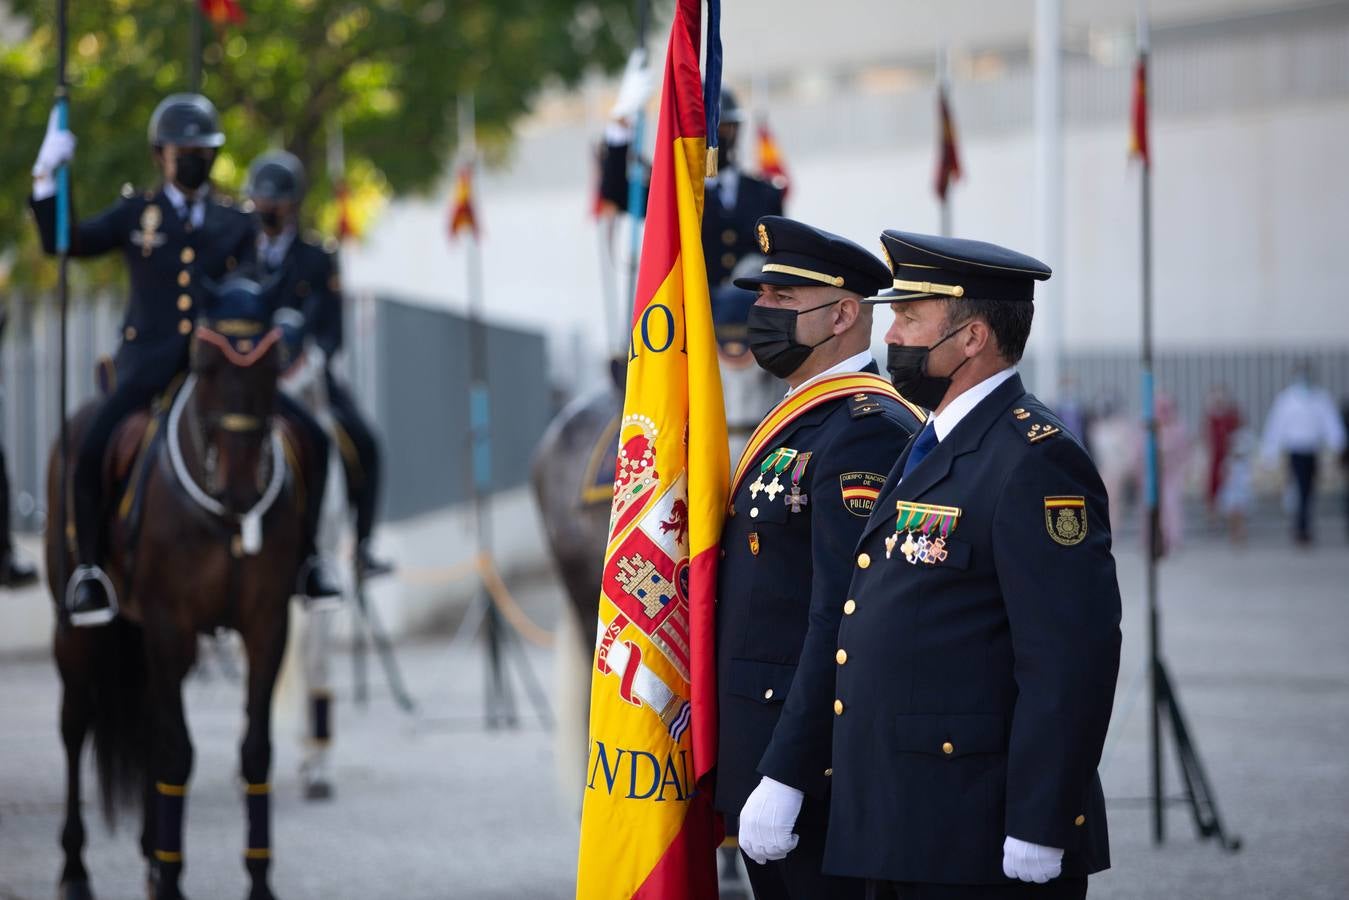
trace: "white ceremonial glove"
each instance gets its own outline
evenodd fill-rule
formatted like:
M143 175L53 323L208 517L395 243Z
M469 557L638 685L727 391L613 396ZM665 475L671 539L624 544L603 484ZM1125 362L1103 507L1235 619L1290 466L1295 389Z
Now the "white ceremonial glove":
M1004 844L1003 872L1008 878L1017 879L1024 882L1045 883L1059 876L1062 870L1063 850L1026 842L1007 835Z
M42 200L54 195L56 190L54 176L56 170L73 159L77 139L70 131L60 128L58 122L58 111L54 106L49 117L48 127L32 170L34 185L33 195L35 200Z
M783 858L798 845L799 837L792 832L803 802L804 792L765 776L747 799L740 813L738 841L740 847L749 858L760 864Z
M653 74L647 63L647 55L644 49L638 47L630 54L621 80L617 98L610 111L610 119L616 121L631 121L648 102L654 90L654 81Z

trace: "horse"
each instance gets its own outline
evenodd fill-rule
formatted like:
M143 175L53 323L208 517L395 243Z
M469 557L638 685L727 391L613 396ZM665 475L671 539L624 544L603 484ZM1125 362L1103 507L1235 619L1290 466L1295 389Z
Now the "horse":
M107 571L120 602L119 616L105 627L73 628L66 620L60 600L73 560L70 530L49 528L44 540L49 584L60 611L52 647L63 685L60 719L67 766L66 815L61 841L65 856L60 883L61 900L90 900L93 896L83 857L80 761L85 738L92 730L104 817L111 827L119 808L138 797L144 807L140 847L147 864L148 893L153 900L180 900L183 814L194 753L183 709L182 682L195 661L199 634L230 627L241 635L247 658L247 725L240 756L248 823L245 865L250 881L249 900L275 900L268 884L270 837L271 700L287 637L289 601L300 570L303 522L297 494L298 467L286 452L305 452L298 436L285 435L274 410L280 360L279 331L266 324L258 303L249 317L202 318L193 333L187 378L152 414L140 413L122 425L108 452L109 481L124 491L105 528ZM60 510L69 503L70 479L62 483L59 440L50 453L47 486L48 509ZM69 447L77 447L95 409L91 402L69 422Z

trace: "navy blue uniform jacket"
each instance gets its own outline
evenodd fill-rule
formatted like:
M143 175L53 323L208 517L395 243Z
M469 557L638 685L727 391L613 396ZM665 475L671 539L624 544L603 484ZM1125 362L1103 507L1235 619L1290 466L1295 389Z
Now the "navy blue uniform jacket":
M343 315L341 290L335 254L316 241L302 239L297 236L291 243L284 259L276 272L271 274L264 265L261 270L269 276L281 279L277 291L280 306L295 308L304 315L306 333L312 335L316 343L324 352L330 362L343 344Z
M802 415L763 449L730 502L732 513L723 528L718 586L717 625L719 740L715 803L735 833L740 808L763 774L822 797L827 786L830 746L833 651L843 596L849 578L852 549L873 503L856 495L878 492L885 474L921 422L908 407L883 395L868 393L828 402ZM807 502L793 513L784 490L771 500L764 490L750 496L762 459L781 446L810 454L799 484ZM794 686L798 666L822 670L830 678L803 679L803 687ZM772 758L762 758L776 727L781 734ZM779 480L790 487L794 461ZM854 499L843 498L845 487Z
M218 281L238 266L250 261L255 251L254 225L250 216L213 192L207 196L203 225L196 229L187 228L162 190L138 193L127 188L119 202L91 218L71 227L70 256L89 257L119 250L124 256L130 284L129 298L122 328L122 341L115 359L118 381L164 386L187 365L189 340L203 299L202 279ZM56 198L31 202L45 252L55 253Z
M1104 487L1083 447L1014 375L974 408L902 482L903 456L894 466L856 550L837 643L831 802L824 868L827 873L906 882L1003 884L1002 849L1005 835L1064 850L1063 875L1082 876L1109 866L1105 808L1097 769L1111 711L1119 661L1121 612ZM961 509L942 562L933 565L908 563L899 545L887 560L885 539L895 533L898 501L916 501Z

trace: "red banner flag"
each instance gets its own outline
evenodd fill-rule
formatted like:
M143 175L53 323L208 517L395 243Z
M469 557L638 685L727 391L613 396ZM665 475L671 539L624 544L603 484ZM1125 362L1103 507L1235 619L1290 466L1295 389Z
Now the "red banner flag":
M359 236L350 206L349 189L345 180L341 179L336 184L335 193L338 206L337 231L337 240L342 241Z
M768 127L766 119L760 119L757 131L758 164L761 176L783 192L784 201L790 188L790 180L779 148L774 136Z
M473 167L471 163L465 163L460 168L456 177L449 226L450 239L456 239L461 231L469 230L476 239L480 235L473 195Z
M729 486L728 442L701 234L707 131L700 70L701 0L678 0L668 50L634 307L609 537L603 572L591 686L590 741L585 783L576 892L577 900L716 900L715 850L722 833L711 805L710 775L717 747L714 629L717 553Z
M1132 107L1132 126L1130 156L1141 160L1144 166L1150 166L1150 157L1148 133L1147 59L1147 52L1140 52L1136 66Z
M242 24L245 20L245 15L238 0L199 0L201 10L210 22L219 27L229 24L236 25Z
M954 121L949 107L945 83L941 82L938 89L938 127L939 131L938 162L934 184L934 190L940 200L945 202L951 182L959 180L962 174L958 150Z

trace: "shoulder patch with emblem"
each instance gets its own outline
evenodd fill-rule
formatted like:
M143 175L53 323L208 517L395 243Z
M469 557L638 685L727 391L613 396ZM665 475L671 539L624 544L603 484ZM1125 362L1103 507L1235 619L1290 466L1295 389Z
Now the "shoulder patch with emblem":
M843 505L853 515L864 518L869 517L874 508L884 482L884 476L876 473L861 471L842 473L839 478Z
M1044 498L1045 525L1050 537L1056 542L1064 546L1073 546L1082 542L1087 535L1088 527L1084 496L1048 496Z
M863 392L859 392L849 397L849 413L854 420L880 412L885 408L879 397Z
M1037 414L1022 407L1017 407L1012 410L1011 414L1026 439L1029 443L1034 444L1061 432L1059 427L1047 421L1035 421L1040 418Z

